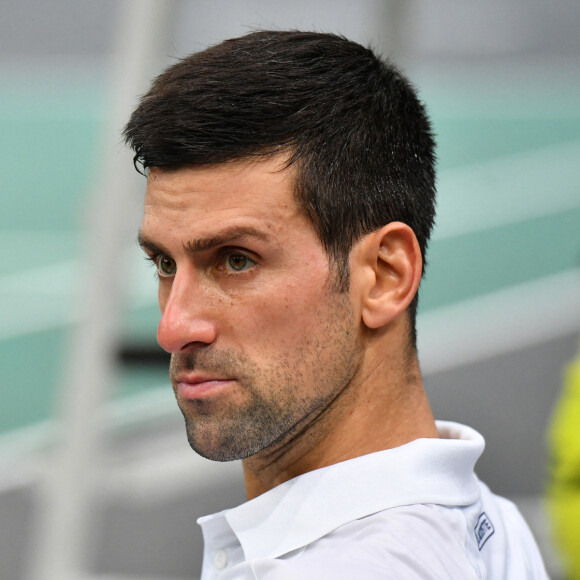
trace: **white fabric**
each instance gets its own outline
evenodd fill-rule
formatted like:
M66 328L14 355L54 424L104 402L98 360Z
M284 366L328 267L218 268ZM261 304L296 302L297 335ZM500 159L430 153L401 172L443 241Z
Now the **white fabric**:
M420 439L397 448L370 454L308 473L291 480L236 508L199 519L205 542L202 580L258 579L263 580L388 579L403 580L546 580L547 576L536 545L526 525L513 503L492 494L475 476L473 468L484 447L483 437L471 428L448 422L437 422L440 439Z

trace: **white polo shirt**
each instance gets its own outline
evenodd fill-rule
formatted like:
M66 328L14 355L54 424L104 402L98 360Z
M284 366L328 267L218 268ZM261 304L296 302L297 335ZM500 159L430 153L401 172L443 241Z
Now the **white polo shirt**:
M377 579L412 580L536 580L548 578L535 542L524 520L512 503L491 493L477 478L472 469L484 448L483 437L471 428L450 422L436 422L441 439L420 439L396 448L370 454L310 472L286 482L238 507L198 519L205 541L202 580L258 579L263 580L372 580Z

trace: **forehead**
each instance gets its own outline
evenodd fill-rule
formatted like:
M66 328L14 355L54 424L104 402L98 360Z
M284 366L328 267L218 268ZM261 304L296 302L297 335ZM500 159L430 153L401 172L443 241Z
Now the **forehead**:
M285 167L285 158L275 157L265 160L237 161L220 164L189 167L169 171L153 167L148 176L145 198L145 218L150 214L176 217L181 214L186 213L199 219L206 217L213 219L224 219L230 216L252 215L258 218L286 218L300 212L294 197L294 169Z

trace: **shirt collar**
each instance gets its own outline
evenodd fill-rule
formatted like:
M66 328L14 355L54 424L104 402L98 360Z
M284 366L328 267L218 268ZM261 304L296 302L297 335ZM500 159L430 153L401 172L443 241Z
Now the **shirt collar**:
M479 487L473 468L484 447L483 437L471 428L449 422L436 422L441 439L419 439L399 447L366 455L310 472L286 482L236 508L198 520L204 526L214 517L224 516L240 543L247 560L259 558L275 558L300 548L326 535L344 524L393 507L416 504L433 504L455 506L471 505L479 497Z

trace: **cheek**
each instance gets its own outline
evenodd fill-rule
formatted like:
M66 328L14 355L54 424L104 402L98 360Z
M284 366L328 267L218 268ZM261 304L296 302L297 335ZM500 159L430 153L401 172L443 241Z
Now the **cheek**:
M327 318L324 312L328 305L329 295L323 284L312 287L305 284L287 284L282 287L272 288L251 306L247 304L245 312L250 315L246 320L246 326L248 341L244 346L247 352L254 349L249 345L260 343L256 350L256 355L274 350L279 350L291 351L305 344L312 335L319 333Z

